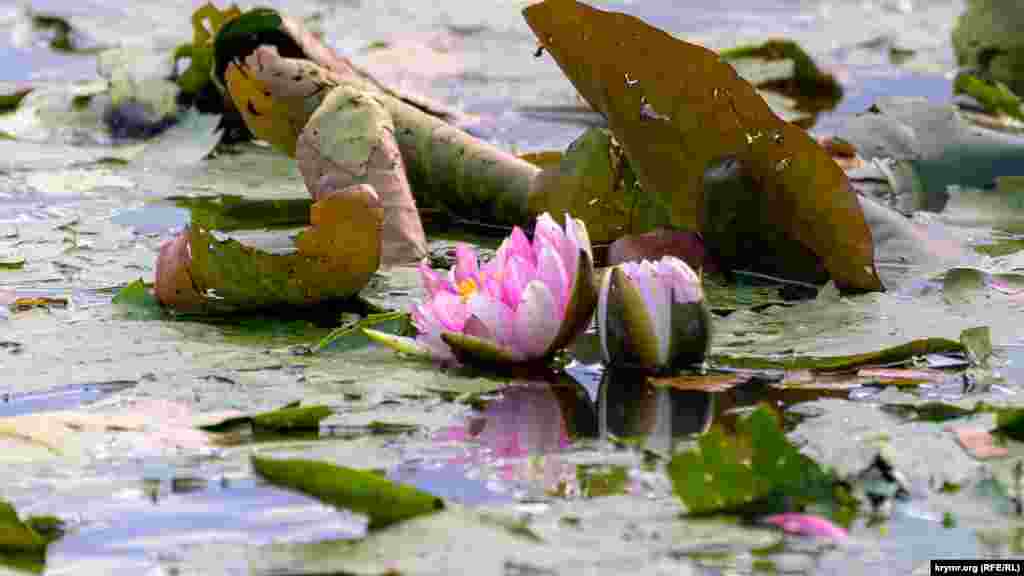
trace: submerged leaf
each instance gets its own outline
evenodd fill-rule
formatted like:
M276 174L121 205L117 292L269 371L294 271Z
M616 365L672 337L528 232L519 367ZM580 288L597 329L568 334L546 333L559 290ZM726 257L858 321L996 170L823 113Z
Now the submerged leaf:
M708 225L708 204L703 185L706 170L729 156L737 157L753 190L738 190L754 198L742 208L759 214L759 229L730 230L730 234L759 234L770 229L784 231L775 244L756 246L767 254L793 243L822 261L839 287L854 290L878 290L882 286L874 271L871 236L854 193L842 170L803 130L776 117L756 90L709 50L679 40L628 15L597 10L572 0L547 0L524 9L524 15L534 33L587 101L606 117L650 201L648 212L667 215L671 226L702 232ZM786 264L800 271L815 264L804 259Z
M441 499L412 487L394 483L376 474L314 461L297 459L281 460L252 456L252 463L255 471L273 484L305 493L330 504L368 516L370 529L376 529L420 515L429 514L444 508L444 503Z

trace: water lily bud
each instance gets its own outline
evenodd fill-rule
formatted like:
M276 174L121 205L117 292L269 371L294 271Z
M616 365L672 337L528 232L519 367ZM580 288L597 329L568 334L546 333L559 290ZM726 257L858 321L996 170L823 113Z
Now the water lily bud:
M704 360L710 345L711 317L705 302L701 280L685 262L672 256L666 256L658 261L625 262L608 269L602 278L598 304L598 326L604 360L609 364L634 366L657 372L673 371Z

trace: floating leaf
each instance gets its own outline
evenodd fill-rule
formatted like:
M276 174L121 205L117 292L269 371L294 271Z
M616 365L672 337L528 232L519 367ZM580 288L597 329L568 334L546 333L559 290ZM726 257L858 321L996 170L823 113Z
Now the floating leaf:
M1001 434L1018 441L1024 441L1024 409L1003 409L997 411L997 423L995 431Z
M0 501L0 552L40 552L45 549L46 541L29 526L21 521L13 507L8 502Z
M175 205L189 210L192 222L204 228L225 231L244 229L297 227L309 224L310 209L313 202L309 198L279 199L254 199L236 195L220 195L213 197L173 197L169 198Z
M983 105L986 111L992 114L1005 114L1019 120L1024 120L1024 114L1021 110L1021 100L1016 94L1012 93L1006 85L996 80L988 81L970 73L960 73L955 78L953 88L954 94L966 94L972 97Z
M326 300L350 297L364 287L379 264L381 211L376 195L370 187L361 185L338 191L314 204L310 210L312 227L301 232L294 240L291 253L277 254L254 248L232 239L221 240L212 232L195 225L162 247L157 267L156 292L163 303L188 312L249 309L284 304L298 306L309 305Z
M778 242L757 247L768 255L782 244L797 244L822 262L840 288L856 290L877 290L882 287L874 271L871 236L855 196L843 171L803 130L776 117L756 90L709 50L679 40L628 15L597 10L571 0L547 0L524 9L524 16L533 31L589 104L606 117L650 201L647 213L657 219L666 214L671 226L702 232L708 227L708 199L703 189L706 170L729 157L736 157L754 190L736 190L752 197L744 198L743 211L754 213L754 229L731 229L728 234L766 235ZM787 262L794 271L815 267L814 260Z
M9 503L0 499L0 565L5 565L15 569L36 573L42 573L45 566L45 557L47 545L63 536L63 522L55 517L29 517L24 522L19 519L15 510Z
M0 113L5 113L15 110L26 95L32 91L32 87L28 87L24 88L20 88L10 93L0 94Z
M715 392L724 392L750 379L739 374L711 374L703 375L697 374L695 375L682 375L671 377L653 377L648 380L653 387L667 387L679 390L685 390Z
M841 98L843 93L842 88L835 78L818 67L810 56L796 43L791 40L781 39L773 39L758 45L742 46L720 52L721 58L734 66L743 59L756 59L768 62L789 61L793 63L792 73L782 78L769 80L762 82L754 82L759 89L777 92L795 100L799 109L813 114L834 108Z
M0 254L0 270L19 270L23 268L26 261L23 257L11 255Z
M329 407L321 405L309 406L300 406L297 401L279 409L250 416L236 416L227 418L219 422L200 426L202 430L209 432L225 432L240 426L251 425L254 432L270 432L281 434L313 430L318 431L320 422L332 414L333 410Z
M720 365L762 369L781 368L794 370L805 369L824 371L840 371L849 370L868 365L883 365L909 360L917 356L963 350L963 346L960 342L939 338L913 340L905 344L873 352L843 356L802 356L779 359L748 357L738 357L723 355L712 355L711 360Z
M141 278L119 290L111 302L129 311L128 316L133 319L158 319L163 317L163 311L158 300L150 287Z
M271 431L279 433L304 430L317 430L321 421L331 415L333 411L330 407L321 405L315 406L301 406L289 407L270 412L255 415L252 419L253 428L258 431Z
M960 336L960 341L964 349L971 364L977 366L986 366L988 358L992 355L991 331L988 326L967 329L963 331Z
M10 305L11 309L17 311L25 311L34 308L47 308L54 307L65 308L68 304L68 299L61 297L48 297L40 296L38 297L23 297L15 299Z
M297 459L279 460L253 456L252 463L256 472L273 484L305 493L330 504L368 516L370 529L376 529L404 520L443 509L445 504L441 499L412 487L394 483L376 474L314 461Z
M692 514L728 513L765 507L772 511L787 511L779 508L783 500L788 500L798 508L808 504L832 504L835 479L787 441L772 410L763 406L738 422L737 435L729 436L717 425L699 439L697 447L674 455L668 469L674 490Z
M225 22L237 17L242 13L236 4L223 11L219 10L211 2L207 2L195 11L191 18L193 29L193 39L191 43L178 46L175 50L173 57L176 62L181 59L189 59L190 63L188 68L178 77L177 82L184 92L193 94L198 92L210 82L213 65L213 38Z

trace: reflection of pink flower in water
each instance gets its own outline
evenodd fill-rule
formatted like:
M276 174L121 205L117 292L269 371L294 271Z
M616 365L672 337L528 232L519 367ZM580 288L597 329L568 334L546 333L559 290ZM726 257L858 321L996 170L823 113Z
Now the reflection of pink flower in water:
M500 478L507 481L542 481L546 491L557 490L562 482L576 483L574 467L563 462L556 455L569 446L566 424L558 400L546 384L530 384L507 388L501 397L490 402L483 414L470 420L466 425L449 427L436 434L434 439L459 442L474 439L487 450L487 455L480 459L481 464L497 464Z

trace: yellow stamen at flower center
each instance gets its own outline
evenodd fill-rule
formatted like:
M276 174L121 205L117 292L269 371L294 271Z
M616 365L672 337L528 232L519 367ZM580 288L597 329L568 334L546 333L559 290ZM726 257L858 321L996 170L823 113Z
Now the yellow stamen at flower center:
M467 278L457 283L456 289L464 302L468 301L471 296L477 292L479 288L476 282L473 278Z

